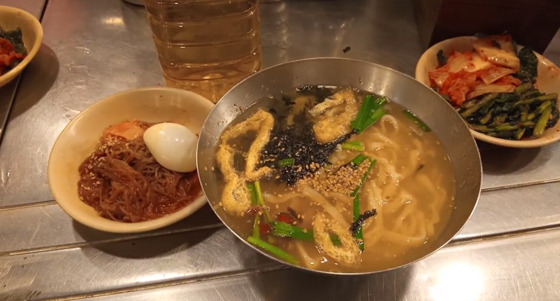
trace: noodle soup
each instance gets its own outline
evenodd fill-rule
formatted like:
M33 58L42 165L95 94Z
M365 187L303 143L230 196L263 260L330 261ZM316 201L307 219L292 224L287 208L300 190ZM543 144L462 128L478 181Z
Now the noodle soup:
M364 272L389 268L407 263L428 253L431 245L441 233L449 220L454 208L455 182L452 166L445 150L431 131L410 112L401 106L380 96L346 87L304 86L278 100L270 100L269 110L249 108L228 126L220 137L216 158L222 177L220 210L224 210L233 229L251 243L273 256L293 264L312 269L334 272Z

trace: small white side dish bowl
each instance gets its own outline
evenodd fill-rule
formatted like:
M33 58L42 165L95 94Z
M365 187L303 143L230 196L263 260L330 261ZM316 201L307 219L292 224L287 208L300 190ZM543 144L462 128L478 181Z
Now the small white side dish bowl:
M430 80L427 72L437 69L438 65L436 54L441 49L446 56L453 51L463 51L472 50L472 42L477 38L472 36L463 36L449 39L440 42L432 46L423 53L416 66L415 75L416 79L425 85L430 86ZM472 135L479 140L501 146L516 148L531 148L544 146L556 142L560 140L560 121L554 127L547 129L542 137L523 140L510 140L492 137L476 131L471 130ZM554 63L537 53L536 54L539 61L538 66L538 76L536 84L539 90L546 93L550 93L555 92L560 94L560 69ZM560 98L558 104L560 108ZM518 45L519 49L523 46Z
M15 78L29 63L36 55L41 45L43 36L43 30L39 21L31 14L23 10L17 8L5 6L0 6L0 26L4 31L13 30L19 27L22 31L22 39L27 52L26 57L14 68L0 76L0 88Z
M99 216L95 209L81 201L78 194L79 166L100 144L99 140L104 129L113 124L134 119L154 123L167 121L183 124L196 133L200 133L203 124L213 105L211 101L195 93L178 89L163 87L155 87L130 90L112 95L97 102L79 114L66 126L57 139L51 151L48 163L48 179L50 190L57 202L67 214L80 223L98 230L116 233L128 233L148 231L166 226L181 220L195 212L207 202L201 190L199 195L193 202L176 212L153 220L134 223L128 223L110 220Z

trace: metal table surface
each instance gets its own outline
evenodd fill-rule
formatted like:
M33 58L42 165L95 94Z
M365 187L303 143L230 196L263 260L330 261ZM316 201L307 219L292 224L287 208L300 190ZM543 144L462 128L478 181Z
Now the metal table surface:
M136 87L163 85L163 81L143 8L116 0L9 0L1 0L0 4L22 7L40 18L45 29L42 48L18 81L0 89L0 105L11 108L0 149L0 300L185 300L409 300L560 300L560 144L534 149L507 149L480 143L484 170L483 191L477 208L465 227L449 245L426 259L401 269L369 276L353 277L322 276L288 268L259 255L232 235L206 206L192 216L167 228L140 234L118 235L95 231L75 222L62 211L49 192L46 173L49 152L58 134L77 113L105 96ZM351 57L379 63L411 75L422 51L411 0L332 1L264 1L261 6L262 24L263 67L300 58L319 56ZM560 64L560 38L558 34L544 55Z

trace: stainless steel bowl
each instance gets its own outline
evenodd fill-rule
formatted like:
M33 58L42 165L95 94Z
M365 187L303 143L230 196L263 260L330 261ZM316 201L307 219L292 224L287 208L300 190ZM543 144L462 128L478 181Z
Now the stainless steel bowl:
M239 234L239 229L235 229L230 221L231 217L224 212L219 205L221 194L218 184L220 177L214 156L221 133L228 125L233 120L247 108L252 106L263 107L268 101L261 101L271 95L278 95L283 91L291 91L294 87L305 84L313 85L320 84L327 85L350 86L385 96L411 110L427 124L437 136L447 151L452 162L456 180L455 209L446 228L430 249L410 262L402 265L389 268L394 269L421 259L431 254L449 242L454 235L458 233L474 210L480 194L482 168L479 152L474 140L462 119L450 105L434 91L405 74L377 64L355 60L336 58L315 58L289 62L260 71L237 85L224 95L210 113L202 129L199 140L197 155L197 163L200 180L205 194L212 208L225 225L240 239L259 252L275 260L282 262L248 243ZM320 273L337 274L323 271L309 270ZM364 274L379 272L379 270L373 270Z

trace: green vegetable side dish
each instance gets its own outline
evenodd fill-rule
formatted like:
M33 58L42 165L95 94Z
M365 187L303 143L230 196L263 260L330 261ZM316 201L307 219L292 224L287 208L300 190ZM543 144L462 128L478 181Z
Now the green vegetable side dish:
M538 60L536 56L530 48L524 47L519 51L518 56L520 60L520 70L517 75L520 80L525 83L534 83L538 75L538 71L537 68L538 64Z
M13 30L6 31L0 27L0 75L4 74L15 67L24 59L27 54L22 38L22 32L20 28L17 28Z
M21 29L19 28L12 30L5 31L1 26L0 28L0 38L1 38L5 39L11 43L14 47L15 52L23 54L27 54L22 38L23 35Z
M533 137L540 137L544 134L544 130L553 126L557 123L559 116L557 101L558 95L554 93L545 94L531 87L528 91L521 92L521 88L511 93L493 93L487 94L479 98L468 101L458 110L460 114L468 123L470 128L474 130L490 136L506 139L517 140Z
M514 76L523 82L513 92L487 93L464 102L457 110L466 121L471 129L493 137L512 140L518 140L542 137L546 129L555 126L559 119L558 98L558 93L544 93L538 90L535 84L537 76L538 58L530 48L524 47L517 53L520 63L520 70ZM438 62L446 61L441 51L437 55Z

